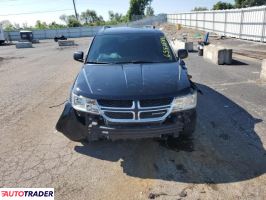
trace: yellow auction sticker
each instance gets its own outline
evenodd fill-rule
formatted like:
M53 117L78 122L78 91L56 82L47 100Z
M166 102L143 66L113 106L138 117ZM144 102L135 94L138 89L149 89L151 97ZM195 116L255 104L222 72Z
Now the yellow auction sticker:
M165 37L161 37L160 40L162 45L163 51L163 55L168 58L171 59L172 59L172 55L171 55L169 47L167 43L167 41Z

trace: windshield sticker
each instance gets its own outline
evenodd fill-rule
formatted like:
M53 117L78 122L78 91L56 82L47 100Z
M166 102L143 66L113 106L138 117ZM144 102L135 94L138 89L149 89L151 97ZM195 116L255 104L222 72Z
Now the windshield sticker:
M169 47L167 43L167 41L165 37L161 37L160 40L162 45L163 51L163 55L168 58L171 59L172 59L172 55L171 55Z

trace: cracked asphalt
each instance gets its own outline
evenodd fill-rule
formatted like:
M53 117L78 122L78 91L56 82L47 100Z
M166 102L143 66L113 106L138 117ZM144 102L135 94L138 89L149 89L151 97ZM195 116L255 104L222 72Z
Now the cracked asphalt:
M60 48L51 40L45 40L30 49L17 49L13 46L0 47L0 182L0 187L51 187L55 188L56 199L208 199L266 199L266 122L266 84L259 81L260 63L253 60L234 58L237 60L234 65L217 66L206 61L192 52L186 60L189 72L204 94L199 96L198 105L198 118L197 129L192 139L181 139L169 143L165 143L154 140L120 141L113 142L104 141L87 144L72 142L56 131L54 127L63 109L62 103L68 98L70 87L82 65L72 60L72 55L75 50L82 50L87 51L91 38L74 39L79 46Z

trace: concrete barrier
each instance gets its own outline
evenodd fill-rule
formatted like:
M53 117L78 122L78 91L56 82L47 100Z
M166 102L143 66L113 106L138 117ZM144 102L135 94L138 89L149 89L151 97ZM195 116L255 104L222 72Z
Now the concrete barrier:
M16 43L16 48L32 48L32 43L30 42L20 42Z
M221 46L209 45L205 46L204 45L204 50L203 57L208 60L209 60L214 63L219 65L228 64L228 65L232 64L232 49L227 49Z
M261 71L260 75L260 79L264 82L266 82L266 60L265 58L262 62Z
M179 49L185 49L189 51L189 52L193 51L193 42L185 42L178 40L173 40L170 42L172 47L174 50L175 51L177 51Z
M58 43L59 46L74 46L75 44L74 40L59 40Z
M228 65L232 64L232 58L233 50L231 49L225 49L224 62L224 64L228 64Z
M33 44L40 43L39 39L33 39L32 42Z

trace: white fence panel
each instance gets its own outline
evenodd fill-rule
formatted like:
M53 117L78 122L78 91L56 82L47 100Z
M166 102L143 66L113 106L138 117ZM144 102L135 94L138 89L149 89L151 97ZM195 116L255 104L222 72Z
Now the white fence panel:
M240 25L241 21L241 16L242 12L241 11L237 11L235 12L228 12L227 15L227 22L234 23L239 23Z
M266 26L264 26L264 30L263 33L264 37L262 38L263 42L266 42Z
M224 10L214 11L203 11L187 13L182 13L167 15L167 21L170 23L179 24L190 27L196 28L200 30L206 30L204 31L214 32L218 34L223 35L244 39L266 42L266 6L260 6L258 7L253 7L241 9Z
M209 31L212 31L213 29L213 22L207 21L205 21L205 28L204 26L205 30Z
M213 17L215 17L214 21L219 22L225 22L225 12L219 12L214 14L216 15Z
M224 32L225 24L223 23L215 22L214 24L214 28L215 32L222 34L224 34Z

